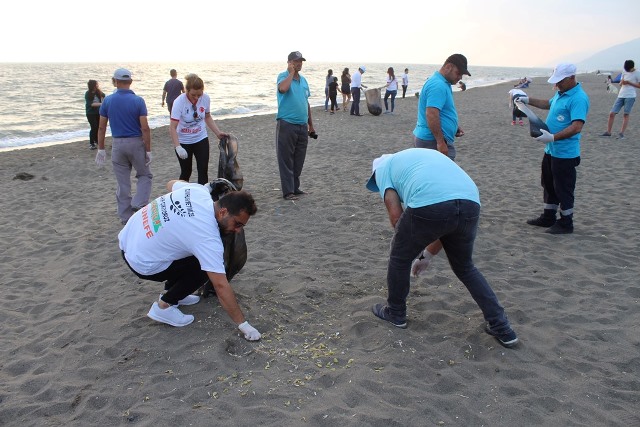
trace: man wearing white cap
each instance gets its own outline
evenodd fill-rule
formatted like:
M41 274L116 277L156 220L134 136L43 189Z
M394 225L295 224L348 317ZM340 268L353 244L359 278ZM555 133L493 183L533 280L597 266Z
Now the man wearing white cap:
M350 87L352 96L352 103L350 111L350 115L358 116L362 116L359 111L360 93L361 87L367 88L368 87L362 84L362 74L364 74L367 68L363 65L358 68L358 70L353 74Z
M151 151L151 134L147 118L147 109L144 99L134 93L130 88L132 81L132 74L128 69L121 68L114 71L113 80L116 87L116 91L104 99L99 111L100 117L98 133L98 152L95 159L97 166L104 166L106 159L105 143L106 127L109 122L112 135L112 164L118 187L116 193L117 213L122 224L126 224L133 213L148 204L152 188L152 174L149 167L152 158ZM135 168L137 181L136 193L132 198L131 189L131 168Z
M573 218L574 196L577 173L576 168L580 163L580 146L581 132L586 120L590 105L588 96L576 80L576 66L568 63L558 64L548 82L556 86L557 91L551 99L536 99L525 96L518 98L518 101L541 109L550 110L545 121L549 131L541 129L542 134L535 139L546 144L541 167L541 182L543 190L544 211L539 217L526 221L530 225L548 228L546 232L552 234L568 234L573 232ZM558 208L560 212L560 218L556 219Z
M411 148L392 155L383 155L373 161L372 174L366 185L370 191L378 192L384 201L391 224L395 231L391 245L387 276L388 293L387 304L375 304L372 308L374 315L400 328L406 328L406 301L410 287L410 275L413 260L421 254L427 244L439 239L449 260L452 270L465 286L482 311L486 322L485 331L497 339L504 347L514 347L519 340L511 327L504 311L490 285L472 262L473 247L478 225L480 210L479 192L474 182L456 163L438 151L419 148Z

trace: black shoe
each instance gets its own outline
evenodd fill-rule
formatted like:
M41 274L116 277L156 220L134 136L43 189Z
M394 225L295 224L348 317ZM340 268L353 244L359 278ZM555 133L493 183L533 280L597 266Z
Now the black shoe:
M395 319L390 315L388 306L381 304L376 304L372 306L372 311L374 315L380 318L389 322L393 325L399 328L406 329L407 325L406 320L401 320Z
M519 340L518 340L517 336L514 331L510 329L506 332L500 333L496 333L490 329L488 323L485 327L485 332L490 335L496 338L497 341L503 346L507 348L511 348L517 345Z
M533 219L526 220L527 224L535 226L544 227L549 227L553 226L556 222L556 218L554 216L553 218L546 216L543 214L538 217Z
M556 221L554 225L548 228L545 232L551 234L569 234L573 233L573 224L562 224L560 220Z
M285 195L282 197L286 200L294 201L299 199L298 198L294 193L293 193L289 193Z
M292 194L297 195L304 195L309 194L301 190L297 190Z

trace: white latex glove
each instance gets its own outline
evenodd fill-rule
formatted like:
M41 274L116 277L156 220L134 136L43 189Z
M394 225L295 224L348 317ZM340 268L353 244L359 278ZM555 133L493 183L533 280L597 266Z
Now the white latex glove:
M106 159L106 150L100 150L100 148L97 152L95 160L95 164L96 163L98 167L102 167L105 165Z
M175 147L175 150L177 154L180 159L185 159L188 157L188 153L186 151L183 147L179 145L180 146Z
M546 143L553 142L554 140L554 135L543 129L539 129L542 133L543 134L535 138L537 140L541 142Z
M425 249L418 258L413 261L411 267L411 276L415 278L419 276L423 272L427 269L433 256Z
M256 341L260 339L261 335L258 331L258 330L253 327L246 321L245 322L239 325L238 324L238 329L244 334L244 338L249 341Z
M145 166L149 166L152 161L152 153L150 152L146 152L146 159Z
M514 102L521 102L524 104L529 104L529 97L526 95L521 95L523 96L516 97L514 100Z

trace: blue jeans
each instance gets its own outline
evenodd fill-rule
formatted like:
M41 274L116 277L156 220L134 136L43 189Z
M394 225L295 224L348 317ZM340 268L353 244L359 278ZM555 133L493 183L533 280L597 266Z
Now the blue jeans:
M430 242L440 239L452 269L455 274L465 286L481 310L485 319L494 332L499 333L510 330L510 326L504 311L491 287L484 277L474 265L472 259L473 248L477 230L481 206L473 201L457 199L418 208L406 208L396 225L395 232L392 242L387 276L388 294L387 302L392 316L399 320L406 320L406 301L410 288L410 271L412 262Z
M388 105L387 99L391 96L391 112L395 111L394 110L395 102L395 98L397 94L397 90L386 90L384 98L385 110L387 111L389 110Z

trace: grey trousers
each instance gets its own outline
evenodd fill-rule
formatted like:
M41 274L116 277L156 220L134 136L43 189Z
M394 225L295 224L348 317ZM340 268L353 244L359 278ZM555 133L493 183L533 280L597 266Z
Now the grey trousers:
M134 211L140 209L148 204L152 188L152 174L149 167L145 165L146 161L146 152L142 137L133 137L131 138L113 138L112 147L112 163L113 169L117 182L116 199L117 205L117 214L123 224L133 215ZM136 188L136 194L132 198L131 189L131 171L133 167L136 172L137 183Z
M308 142L308 124L300 125L292 124L280 119L277 121L276 134L276 151L278 162L281 183L281 187L283 196L300 191L300 177L304 164Z

